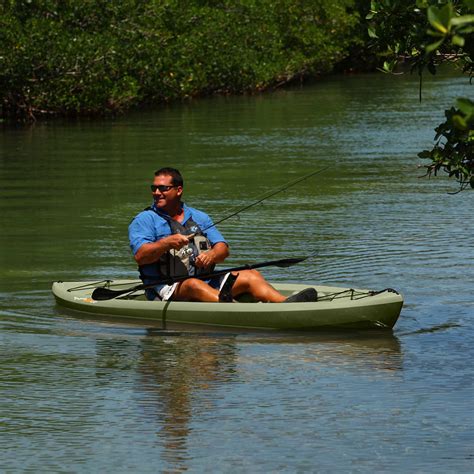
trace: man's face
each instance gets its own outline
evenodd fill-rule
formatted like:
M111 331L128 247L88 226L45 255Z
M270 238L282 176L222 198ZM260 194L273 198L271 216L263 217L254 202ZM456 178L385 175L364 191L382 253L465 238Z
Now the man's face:
M169 175L160 175L154 177L153 185L156 187L161 186L169 187L166 189L161 188L161 190L157 188L152 191L153 198L157 208L160 209L166 210L173 207L180 202L181 195L183 190L181 186L174 186L172 182L172 177Z

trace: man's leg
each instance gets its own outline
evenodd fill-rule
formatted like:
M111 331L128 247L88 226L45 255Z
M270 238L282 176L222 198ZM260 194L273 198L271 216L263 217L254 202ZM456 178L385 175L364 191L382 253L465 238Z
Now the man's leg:
M219 302L219 291L213 288L205 282L196 278L191 278L186 280L185 280L179 284L173 294L173 300L182 301Z
M257 301L268 302L282 302L286 300L286 297L281 294L267 282L261 274L256 270L245 270L239 272L239 276L236 281L232 289L233 296L237 296L244 293L250 293Z

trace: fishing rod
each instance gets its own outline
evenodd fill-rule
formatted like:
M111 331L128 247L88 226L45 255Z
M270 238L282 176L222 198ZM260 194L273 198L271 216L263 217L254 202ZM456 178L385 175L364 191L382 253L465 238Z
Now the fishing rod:
M217 225L237 215L246 210L259 204L265 200L278 194L282 192L287 189L292 187L299 183L328 169L331 166L327 166L312 172L306 175L289 182L275 190L271 190L262 195L261 197L257 197L257 200L247 205L240 208L234 212L201 230L204 233L208 229Z

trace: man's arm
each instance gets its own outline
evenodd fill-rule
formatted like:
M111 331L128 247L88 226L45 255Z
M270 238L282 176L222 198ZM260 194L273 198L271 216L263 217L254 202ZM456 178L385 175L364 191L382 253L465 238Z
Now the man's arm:
M159 260L161 256L170 250L173 249L179 250L180 249L189 243L189 239L185 235L179 234L173 234L156 241L157 242L146 243L141 246L135 254L134 257L138 265L143 265L153 263Z

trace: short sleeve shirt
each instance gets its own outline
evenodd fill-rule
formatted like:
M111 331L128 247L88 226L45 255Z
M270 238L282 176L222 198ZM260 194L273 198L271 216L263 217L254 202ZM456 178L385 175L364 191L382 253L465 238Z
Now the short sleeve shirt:
M128 229L130 246L134 256L143 244L155 242L172 234L170 226L166 218L161 216L159 211L146 210L139 213L131 222ZM220 242L226 243L224 238L214 225L210 217L205 213L201 211L183 204L184 214L184 218L181 224L183 225L191 218L204 232L204 234L211 243L212 246ZM157 266L153 263L142 267L144 274L160 276L157 272Z

